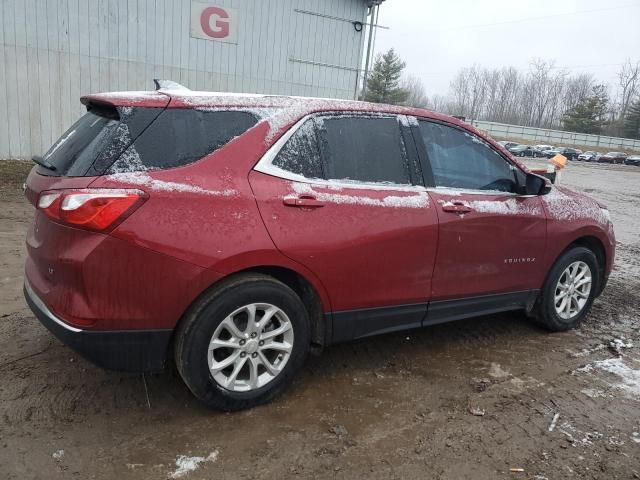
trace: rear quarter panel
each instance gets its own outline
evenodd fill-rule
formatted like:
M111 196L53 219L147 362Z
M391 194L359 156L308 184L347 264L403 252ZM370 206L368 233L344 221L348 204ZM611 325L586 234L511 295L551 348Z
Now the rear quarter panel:
M233 140L219 150L188 166L164 170L110 175L96 179L90 187L137 188L149 193L149 198L140 208L113 231L112 236L215 272L223 276L252 267L275 266L291 269L303 276L316 288L325 309L329 309L328 298L319 280L307 269L279 253L275 247L264 225L248 180L249 172L266 150L269 125L264 122L258 124L243 135Z

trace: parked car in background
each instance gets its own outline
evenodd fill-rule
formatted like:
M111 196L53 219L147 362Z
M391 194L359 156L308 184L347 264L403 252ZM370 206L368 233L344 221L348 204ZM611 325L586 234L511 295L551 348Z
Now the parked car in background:
M126 92L83 96L87 112L41 157L26 179L25 194L36 211L26 238L25 296L36 317L57 337L101 366L138 372L160 370L172 359L189 390L210 408L238 410L271 401L291 383L311 349L369 336L504 311L522 310L550 331L564 331L578 326L604 288L613 265L615 240L608 210L589 196L556 186L525 169L493 141L455 118L419 109L351 101L192 92L174 88L150 92ZM80 370L82 365L68 364L63 368Z
M498 143L508 149L515 146L520 145L516 142L506 141L499 141Z
M640 166L640 155L630 155L624 160L624 164L629 165L631 165Z
M628 155L623 152L608 152L608 153L599 157L598 162L601 163L610 163L615 164L619 163L620 164L624 163L625 159L626 159Z
M551 150L544 151L544 155L548 158L551 158L557 154L561 154L570 160L576 160L577 158L582 152L581 150L567 147L559 147Z
M597 162L599 157L601 156L601 152L591 151L586 151L579 155L578 155L577 159L580 161L595 162L593 161Z
M515 156L524 157L534 157L536 158L545 156L543 152L537 148L533 146L527 145L517 145L507 149Z
M549 145L535 145L535 147L542 151L550 150L554 148L553 146Z

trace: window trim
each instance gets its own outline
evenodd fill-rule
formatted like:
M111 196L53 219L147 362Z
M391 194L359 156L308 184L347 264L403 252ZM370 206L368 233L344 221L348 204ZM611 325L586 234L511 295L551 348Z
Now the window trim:
M433 174L433 168L427 152L425 143L418 124L413 127L414 133L414 140L419 147L420 161L425 179L425 185L427 185L427 178L425 172L426 167L432 183L426 189L435 193L445 193L445 191L455 192L457 194L463 194L493 196L507 196L520 197L524 195L517 192L500 192L492 190L486 190L466 188L455 188L435 185L435 178ZM483 144L502 158L510 165L512 169L516 169L526 176L526 173L516 163L486 141L471 131L457 125L436 119L414 116L418 122L423 121L450 127L474 137ZM518 187L521 187L518 182L518 176L514 175ZM415 138L417 134L418 138Z
M292 181L323 186L358 189L369 189L403 191L415 191L426 192L424 184L398 184L383 182L345 181L320 178L308 178L273 165L273 161L288 141L306 121L320 117L329 116L344 115L369 118L374 117L391 117L397 119L399 130L407 150L411 147L407 142L406 136L402 130L402 118L408 115L389 113L340 111L325 111L308 114L299 120L276 141L265 153L256 164L252 170L279 178ZM420 181L419 172L412 173L411 159L408 150L406 151L407 165L410 181L415 180ZM410 141L415 142L415 138L410 138ZM324 160L322 167L324 172Z

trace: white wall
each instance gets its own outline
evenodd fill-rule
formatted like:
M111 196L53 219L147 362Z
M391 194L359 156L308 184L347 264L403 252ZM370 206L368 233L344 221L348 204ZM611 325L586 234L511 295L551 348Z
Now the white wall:
M0 154L0 158L27 158L43 152L84 112L78 98L84 94L103 91L153 89L152 78L172 79L192 89L353 98L364 45L364 30L358 34L351 23L299 13L296 9L365 22L366 9L365 0L211 0L211 3L234 8L238 11L240 27L237 45L199 39L190 37L190 0L0 0ZM328 66L296 62L291 59L334 65Z
M625 151L625 149L640 150L640 140L622 138L563 131L521 126L492 122L473 120L473 126L488 133L493 136L501 138L512 138L530 140L534 143L539 144L550 144L555 146L574 145L586 145L593 146L595 150L599 149L610 151Z

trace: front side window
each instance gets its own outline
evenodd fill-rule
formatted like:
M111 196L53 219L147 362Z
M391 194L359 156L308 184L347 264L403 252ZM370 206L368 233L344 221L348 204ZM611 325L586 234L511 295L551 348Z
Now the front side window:
M513 168L504 158L475 136L462 130L442 124L426 121L419 121L419 127L427 152L428 158L432 168L436 186L467 189L515 192L517 188Z
M321 145L325 168L326 179L373 183L411 184L407 158L398 118L393 117L344 116L327 116L319 119Z

